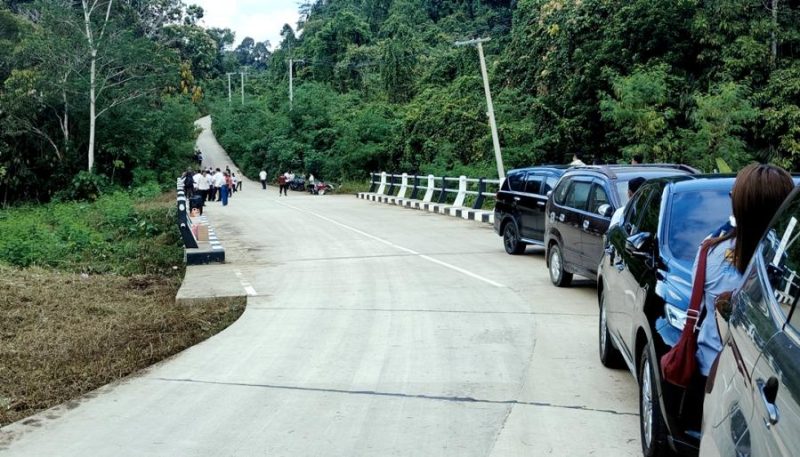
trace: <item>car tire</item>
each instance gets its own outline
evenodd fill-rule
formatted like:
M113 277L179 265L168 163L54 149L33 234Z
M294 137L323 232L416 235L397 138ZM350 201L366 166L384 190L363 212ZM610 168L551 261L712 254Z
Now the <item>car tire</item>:
M608 328L607 322L606 305L606 292L604 288L600 295L599 302L599 317L598 321L599 331L598 339L599 345L599 355L601 363L608 368L622 368L624 361L620 351L614 347Z
M570 285L573 278L573 274L568 272L564 269L564 264L562 252L558 244L553 244L550 248L548 254L548 260L547 264L550 275L551 282L558 287L566 287Z
M640 433L643 453L643 457L662 457L674 455L667 444L666 428L657 394L654 369L659 369L657 361L652 360L650 347L648 343L643 349L640 362L638 379L639 387Z
M506 223L503 232L503 243L507 253L513 255L518 255L524 253L527 244L521 241L516 223L513 220Z

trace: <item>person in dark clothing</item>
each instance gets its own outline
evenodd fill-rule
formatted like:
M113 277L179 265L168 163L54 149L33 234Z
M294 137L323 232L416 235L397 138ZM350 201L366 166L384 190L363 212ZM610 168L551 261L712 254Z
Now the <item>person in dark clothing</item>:
M193 194L194 188L193 175L191 170L187 170L184 174L184 190L186 198L190 198Z
M288 186L286 176L282 174L278 176L279 192L279 196L282 194L286 196L288 196L287 191Z

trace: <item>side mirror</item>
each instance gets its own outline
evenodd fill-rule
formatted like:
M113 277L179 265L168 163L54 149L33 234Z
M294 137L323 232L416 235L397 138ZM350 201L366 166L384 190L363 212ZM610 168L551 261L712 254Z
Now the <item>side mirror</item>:
M643 255L647 256L651 255L647 251L652 241L652 234L648 232L641 232L636 234L629 236L626 241L626 245L629 251L633 254Z
M613 216L614 212L614 211L613 207L609 204L602 204L604 205L600 205L596 212L601 216L609 218Z
M554 192L552 190L548 190L546 194L547 198L548 197Z

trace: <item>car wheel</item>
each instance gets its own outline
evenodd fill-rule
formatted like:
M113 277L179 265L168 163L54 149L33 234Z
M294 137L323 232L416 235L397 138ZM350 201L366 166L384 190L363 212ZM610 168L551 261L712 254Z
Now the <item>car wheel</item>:
M604 288L600 295L599 312L599 354L601 362L606 368L618 368L622 367L623 361L620 351L613 346L607 323L606 300L606 292Z
M566 287L570 285L573 277L572 273L570 273L564 270L564 265L562 253L558 244L553 244L550 249L549 253L548 262L551 282L558 287Z
M666 440L666 430L657 394L655 374L653 370L659 366L652 360L649 344L644 347L641 359L638 379L639 383L640 430L643 455L647 457L662 457L672 455Z
M505 225L503 236L503 240L505 249L508 254L517 255L523 253L526 247L525 243L520 240L518 230L516 225L512 220Z

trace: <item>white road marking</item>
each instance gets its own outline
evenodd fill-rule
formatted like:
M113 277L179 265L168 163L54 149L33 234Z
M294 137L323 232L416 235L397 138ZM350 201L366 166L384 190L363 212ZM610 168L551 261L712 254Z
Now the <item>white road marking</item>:
M433 263L458 272L496 287L504 288L505 286L497 282L456 266L417 252L413 250L396 244L392 242L368 233L356 228L337 221L312 211L290 205L276 201L276 203L282 206L299 211L304 212L331 223L351 231L389 246Z
M236 275L248 296L256 296L258 295L256 291L252 285L245 279L241 271L235 268L234 273Z

